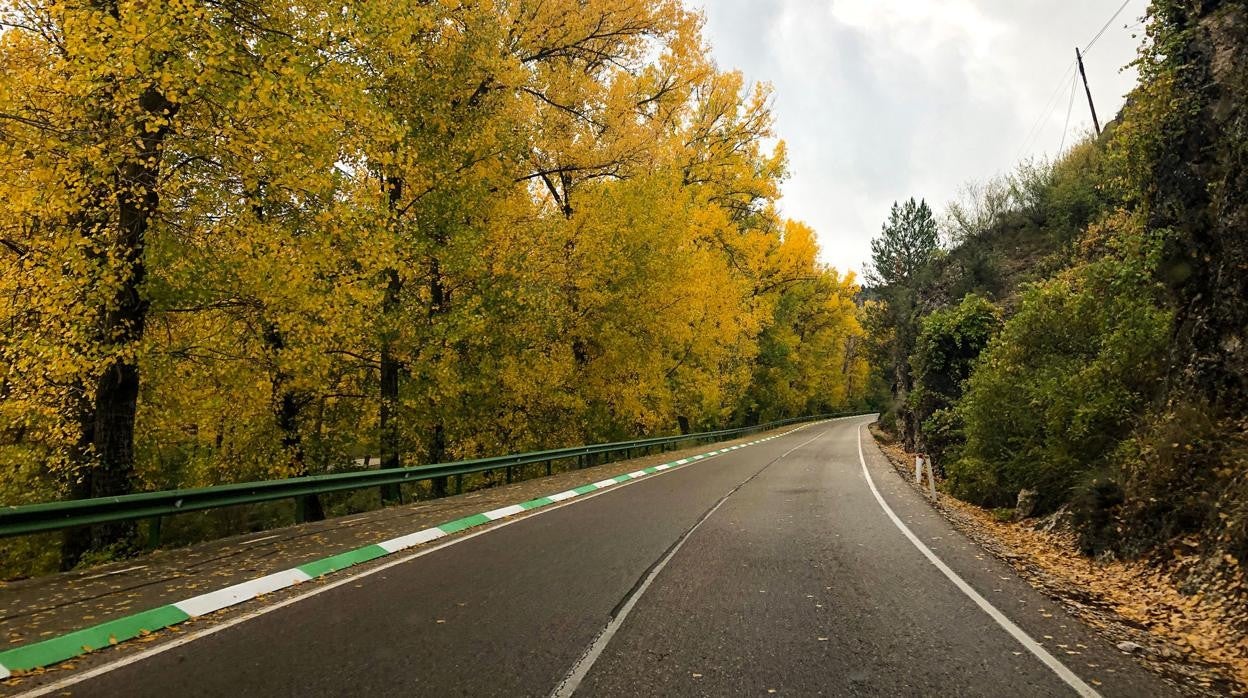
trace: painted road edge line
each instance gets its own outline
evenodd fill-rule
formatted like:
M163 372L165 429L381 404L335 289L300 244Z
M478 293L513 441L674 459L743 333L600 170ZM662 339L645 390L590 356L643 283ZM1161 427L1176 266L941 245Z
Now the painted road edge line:
M305 563L292 568L186 599L15 648L0 651L0 680L9 678L15 671L24 672L53 665L232 606L335 572L459 532L583 495L728 452L736 448L722 449L647 468L506 507L453 520L433 527ZM815 424L860 416L855 415L805 424L768 437L741 444L737 448L763 443Z
M884 512L912 544L965 595L1076 692L1086 698L1100 698L1100 694L1061 662L994 606L942 560L908 528L883 498L869 472L862 449L862 425L857 430L858 453L863 474L872 493Z

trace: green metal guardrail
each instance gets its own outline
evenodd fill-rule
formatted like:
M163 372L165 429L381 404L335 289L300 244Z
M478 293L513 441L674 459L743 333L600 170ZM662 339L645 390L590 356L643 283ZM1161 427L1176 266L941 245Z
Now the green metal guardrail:
M460 476L506 468L509 482L512 468L538 463L549 464L553 461L576 458L581 465L591 456L665 447L683 442L716 441L790 424L847 415L829 414L782 420L749 427L558 449L403 468L356 471L186 489L160 491L110 497L0 507L0 537L10 537L104 523L148 519L158 522L160 517L202 510L296 498L304 496L422 481L451 476Z

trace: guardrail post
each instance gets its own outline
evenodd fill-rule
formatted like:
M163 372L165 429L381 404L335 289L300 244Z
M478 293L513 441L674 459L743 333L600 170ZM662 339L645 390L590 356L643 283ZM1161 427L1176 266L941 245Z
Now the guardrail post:
M458 495L463 493L463 475L458 473L455 477L455 493Z
M162 517L157 516L148 520L146 548L149 550L153 550L160 546L161 538Z
M513 466L507 466L506 471L505 480L506 484L511 484L513 480Z
M545 463L545 474L549 477L552 473L552 463L549 459Z

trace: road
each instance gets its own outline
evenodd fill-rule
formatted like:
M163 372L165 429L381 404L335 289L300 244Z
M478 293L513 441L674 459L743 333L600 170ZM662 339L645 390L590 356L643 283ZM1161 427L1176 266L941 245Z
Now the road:
M455 541L420 557L370 573L238 624L64 688L79 696L505 696L834 695L1074 695L1080 687L1106 695L1168 695L1171 690L949 527L888 465L864 428L870 417L812 425L774 440L652 476ZM904 533L902 525L946 568L942 570Z

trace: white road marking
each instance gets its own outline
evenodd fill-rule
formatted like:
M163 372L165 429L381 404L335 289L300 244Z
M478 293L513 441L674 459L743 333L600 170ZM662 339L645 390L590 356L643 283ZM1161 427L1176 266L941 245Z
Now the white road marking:
M378 543L379 546L391 553L425 543L448 535L438 527L431 527L423 530Z
M239 543L240 546L245 546L254 544L260 542L277 538L281 535L279 534L270 535L256 538ZM351 522L349 521L344 521L343 524Z
M63 691L69 687L90 679L147 659L328 591L373 575L451 546L537 516L617 491L627 486L651 480L646 478L618 483L611 481L614 486L574 497L573 501L558 502L555 498L568 492L549 497L557 503L531 510L528 516L509 518L472 532L459 535L449 540L345 577L333 582L316 586L308 591L194 632L189 632L170 641L65 678L20 694L16 698L36 698ZM777 438L791 434L822 422L811 422L770 438ZM679 469L662 472L675 472Z
M518 504L516 504L486 512L483 515L490 519L491 521L507 517L525 511L524 507L523 507Z
M861 425L857 429L858 452L863 474L876 500L890 519L912 544L960 590L997 623L1068 685L1079 695L1088 698L1099 698L1100 694L1070 670L975 590L922 542L905 524L888 505L877 488L866 465L862 447Z
M679 551L696 530L716 512L728 499L734 493L773 464L783 459L798 449L829 433L825 430L796 446L775 459L727 493L678 539L668 552L655 565L620 607L619 611L607 624L591 644L583 655L551 693L549 698L568 698L573 695L578 687L621 626L633 608L658 575Z
M84 577L79 581L87 581L115 575L138 570L145 569L148 565L139 565L97 574L90 576Z
M311 577L298 569L288 569L221 589L217 591L193 597L172 604L193 618L204 615L255 597L282 589L297 583L310 581Z

